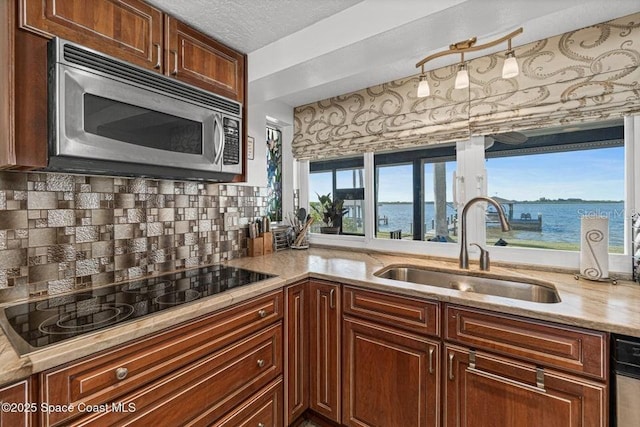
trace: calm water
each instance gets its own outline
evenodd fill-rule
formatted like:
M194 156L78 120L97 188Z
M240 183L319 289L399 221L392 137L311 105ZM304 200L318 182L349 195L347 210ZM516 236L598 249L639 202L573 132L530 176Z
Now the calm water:
M530 213L532 218L537 218L538 214L542 214L542 231L514 231L516 238L526 240L538 240L554 242L580 243L580 216L604 216L609 218L609 240L610 246L622 246L624 241L624 205L622 201L613 203L538 203L514 204L514 218L520 218L521 213ZM402 229L404 233L410 233L412 229L412 204L380 204L378 208L378 216L388 216L388 225L379 224L379 231ZM426 203L425 208L425 221L427 225L426 230L431 229L434 216L434 208L433 203ZM447 216L455 215L455 210L447 205Z

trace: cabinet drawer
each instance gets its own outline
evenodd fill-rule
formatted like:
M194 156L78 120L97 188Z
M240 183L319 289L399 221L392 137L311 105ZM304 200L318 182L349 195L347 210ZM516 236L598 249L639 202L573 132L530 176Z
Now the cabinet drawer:
M282 318L283 310L282 291L270 294L187 323L167 331L105 353L101 355L86 358L79 362L41 374L43 392L46 402L52 405L63 405L83 403L92 405L104 403L144 385L203 357ZM69 412L51 412L44 415L46 425L52 425L76 415Z
M464 344L475 349L483 349L520 358L540 365L551 366L605 380L608 375L608 341L606 333L524 319L513 316L490 313L479 310L450 306L446 306L445 340Z
M282 378L281 377L250 398L239 407L223 418L212 424L215 427L220 427L251 426L278 427L282 425L283 409L282 403L283 389L283 383ZM201 425L195 423L192 425Z
M349 314L370 320L375 320L396 327L419 333L423 333L435 336L440 336L439 303L375 292L344 286L343 304L344 314Z
M223 349L133 393L111 402L119 407L136 409L128 412L109 410L94 414L80 420L72 425L88 425L103 426L107 425L172 426L188 425L192 422L206 425L216 420L243 402L282 373L282 323L277 324Z

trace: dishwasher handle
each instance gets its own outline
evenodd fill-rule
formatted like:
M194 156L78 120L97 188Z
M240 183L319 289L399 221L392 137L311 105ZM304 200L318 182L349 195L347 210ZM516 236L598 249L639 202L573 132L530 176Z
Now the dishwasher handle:
M614 370L618 373L622 373L629 376L640 379L640 338L626 337L614 337L613 354Z

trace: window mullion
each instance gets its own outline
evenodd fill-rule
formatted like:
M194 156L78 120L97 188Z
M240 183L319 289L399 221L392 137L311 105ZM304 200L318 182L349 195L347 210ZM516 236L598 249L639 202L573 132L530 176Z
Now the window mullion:
M372 152L364 153L364 195L365 203L364 201L365 213L364 228L365 242L368 243L375 238L377 215L375 207L375 187L374 183L375 179L375 172L374 155Z

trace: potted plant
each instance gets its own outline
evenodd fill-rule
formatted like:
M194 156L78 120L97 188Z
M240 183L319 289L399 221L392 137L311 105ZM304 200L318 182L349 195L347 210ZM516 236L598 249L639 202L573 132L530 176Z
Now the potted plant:
M324 195L317 194L318 196L319 204L312 204L312 208L320 215L325 226L320 228L322 234L339 234L342 222L342 217L348 212L348 208L344 208L344 200L338 199L332 200L331 193Z

